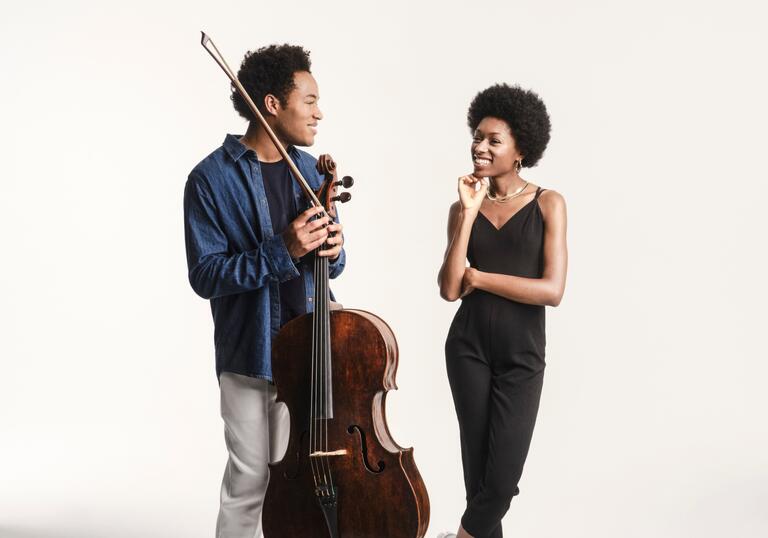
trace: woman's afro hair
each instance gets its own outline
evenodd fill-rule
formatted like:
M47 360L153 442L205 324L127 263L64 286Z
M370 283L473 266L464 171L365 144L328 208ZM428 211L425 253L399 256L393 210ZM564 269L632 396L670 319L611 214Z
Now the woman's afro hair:
M522 166L527 167L532 167L536 165L542 156L550 139L550 133L551 127L549 115L543 102L539 96L532 91L523 89L519 85L496 84L478 93L472 101L467 114L468 125L472 134L485 117L494 117L505 121L508 125L513 136L518 150L523 156Z
M268 93L277 97L282 105L285 106L288 94L294 89L294 73L300 71L310 72L311 63L308 52L300 46L284 44L282 45L271 45L246 53L237 75L239 80L258 108L260 112L265 113L264 98ZM248 121L255 121L255 117L242 97L232 85L231 99L237 112Z

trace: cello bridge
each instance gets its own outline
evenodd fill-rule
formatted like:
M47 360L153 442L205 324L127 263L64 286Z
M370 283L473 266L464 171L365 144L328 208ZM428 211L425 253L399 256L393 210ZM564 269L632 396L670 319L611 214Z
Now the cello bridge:
M317 451L310 453L310 457L320 457L337 456L341 456L348 455L348 450L344 449L332 451Z

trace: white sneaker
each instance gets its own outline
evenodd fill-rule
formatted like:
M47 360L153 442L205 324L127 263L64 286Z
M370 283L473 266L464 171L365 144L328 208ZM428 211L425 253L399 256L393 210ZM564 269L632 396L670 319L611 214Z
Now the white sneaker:
M439 538L456 538L457 535L455 533L449 532L442 532L436 537Z

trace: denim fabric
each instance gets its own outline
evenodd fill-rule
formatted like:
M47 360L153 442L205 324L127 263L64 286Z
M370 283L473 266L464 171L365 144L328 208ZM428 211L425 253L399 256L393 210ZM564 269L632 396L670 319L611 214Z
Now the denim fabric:
M252 151L241 143L238 135L227 135L222 146L209 155L192 170L186 183L184 195L185 236L189 281L195 292L202 297L210 300L215 329L214 334L217 377L224 371L271 380L271 343L280 328L280 312L279 283L292 278L303 278L307 312L313 311L313 264L311 257L297 266L292 259L281 236L273 231L260 168L257 159L246 159L246 153ZM288 153L314 191L321 185L322 177L316 170L316 159L305 152L290 146ZM343 249L340 256L330 262L329 277L334 278L342 272L345 264L345 253ZM299 212L309 207L295 180L294 194Z

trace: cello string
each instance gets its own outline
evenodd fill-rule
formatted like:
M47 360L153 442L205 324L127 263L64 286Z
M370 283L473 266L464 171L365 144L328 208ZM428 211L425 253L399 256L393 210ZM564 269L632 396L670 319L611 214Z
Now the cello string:
M328 258L324 256L323 265L323 291L324 311L327 318L324 328L326 335L326 357L328 372L327 381L328 385L327 389L330 397L332 400L332 365L330 333L330 314L329 295L329 265ZM328 452L328 418L325 422L326 433L325 431L326 452ZM333 491L333 480L329 462L329 478L331 491ZM332 413L332 406L327 412ZM333 402L328 402L331 406Z
M316 440L317 432L316 424L317 408L315 399L317 396L316 383L317 385L317 361L318 353L317 330L318 323L317 316L318 315L317 308L315 308L312 317L313 322L312 341L311 370L310 429L310 435L309 458L313 475L313 479L316 487L320 484L320 472L312 454L317 450Z
M318 439L317 451L322 453L323 447L323 418L325 414L323 407L323 338L322 327L324 322L323 315L322 290L321 259L315 250L315 311L317 315L317 324L314 329L317 334L317 352L318 368L317 391L318 399L317 404L319 411L317 419ZM318 466L320 470L323 485L328 485L323 457L319 455L318 460Z
M328 269L327 257L322 257L320 263L321 270L320 287L321 295L323 324L321 328L323 336L323 407L323 425L324 429L323 442L323 452L328 453L328 424L331 411L329 404L330 389L329 384L329 356L328 352L329 336L328 332L329 324L329 314L328 303L326 299L328 283L327 267ZM323 459L324 468L327 475L326 480L326 485L332 486L332 478L329 457L325 456ZM328 248L327 244L324 243L323 248Z
M318 403L319 412L318 419L320 421L318 425L318 443L317 450L322 452L325 445L323 437L324 432L322 423L326 422L325 395L325 359L324 361L325 336L323 328L325 324L325 310L322 299L323 295L323 257L318 256L316 251L315 256L315 310L318 323L315 328L318 338L318 357L319 363L318 368L319 372L317 393L319 398ZM327 463L324 456L318 456L322 485L328 486L328 471L326 467ZM322 249L322 244L318 249Z

